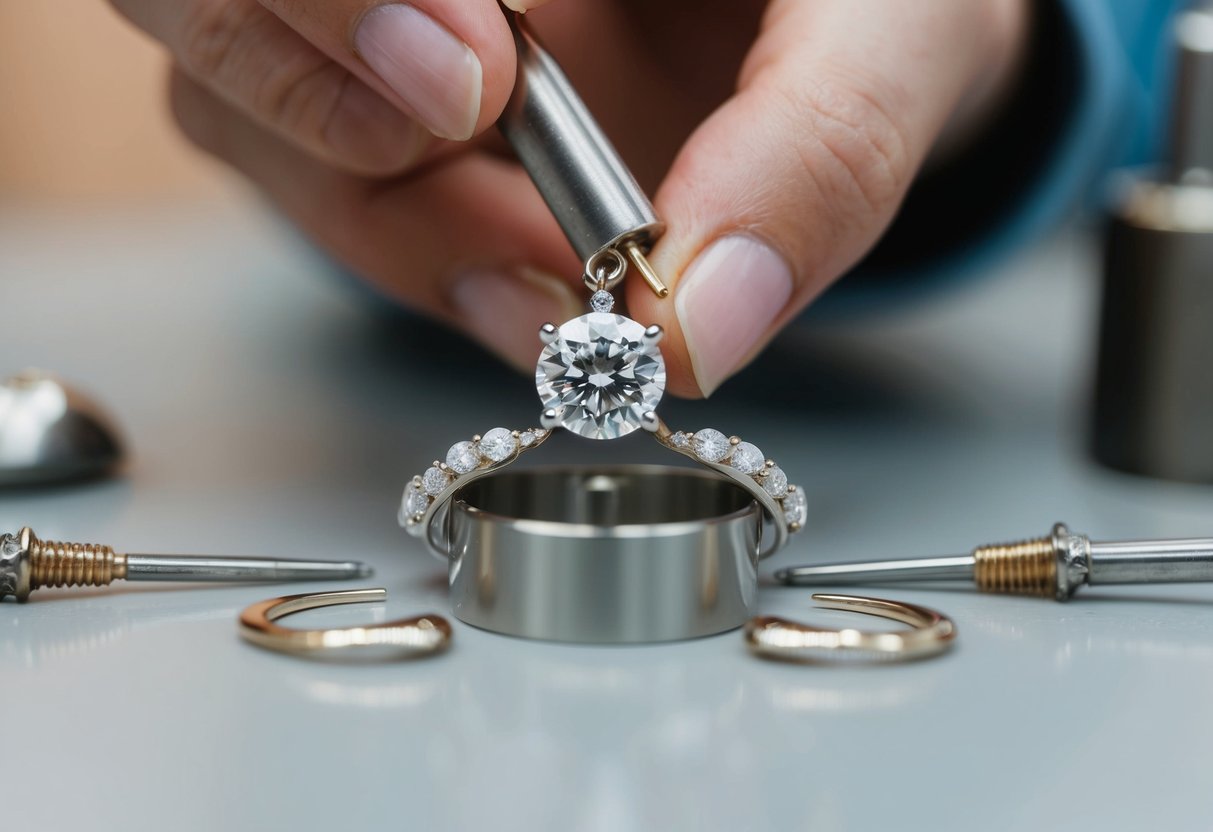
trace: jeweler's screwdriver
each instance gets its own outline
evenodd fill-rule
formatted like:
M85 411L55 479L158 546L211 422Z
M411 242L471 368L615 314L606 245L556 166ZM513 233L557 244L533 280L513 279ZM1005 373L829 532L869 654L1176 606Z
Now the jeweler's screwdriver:
M319 580L338 580L369 577L374 572L369 565L355 561L323 561L235 557L185 556L115 553L109 546L39 540L27 526L17 534L0 534L0 600L11 594L23 603L33 590L46 587L105 586L116 580L202 582L281 582Z
M1073 533L1059 522L1048 537L1012 543L981 546L964 556L829 564L785 568L777 571L774 578L786 584L820 586L899 583L913 581L971 581L982 591L1007 594L1036 595L1066 601L1082 585L1092 585L1213 581L1213 538L1103 542L1092 542L1087 536Z

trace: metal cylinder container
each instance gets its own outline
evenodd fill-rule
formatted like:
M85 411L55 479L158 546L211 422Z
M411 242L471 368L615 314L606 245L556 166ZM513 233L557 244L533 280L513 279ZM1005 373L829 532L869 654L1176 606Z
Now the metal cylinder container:
M553 468L506 472L471 483L455 496L447 522L450 594L454 615L469 624L501 634L577 643L642 643L694 638L738 628L750 617L757 591L757 561L762 523L762 509L744 490L709 473L665 466L634 465L608 468Z
M1206 9L1181 16L1176 29L1179 57L1170 154L1163 175L1156 179L1130 174L1123 175L1108 217L1104 255L1104 288L1094 415L1093 453L1108 466L1137 473L1179 480L1213 482L1213 78L1213 11Z

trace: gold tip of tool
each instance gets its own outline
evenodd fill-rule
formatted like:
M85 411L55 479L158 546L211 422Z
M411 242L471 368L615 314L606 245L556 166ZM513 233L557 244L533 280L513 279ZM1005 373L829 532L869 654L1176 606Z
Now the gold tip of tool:
M638 243L628 242L623 245L624 252L631 264L638 270L645 281L659 298L666 298L669 294L669 289L658 276L646 258Z

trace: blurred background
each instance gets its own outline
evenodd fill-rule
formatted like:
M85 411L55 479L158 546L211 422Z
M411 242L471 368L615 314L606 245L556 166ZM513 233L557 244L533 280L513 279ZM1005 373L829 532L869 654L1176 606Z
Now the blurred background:
M0 132L0 201L54 199L79 200L219 195L233 180L178 136L165 106L165 56L157 45L125 21L105 3L94 0L70 0L66 3L0 3L0 111L7 114Z

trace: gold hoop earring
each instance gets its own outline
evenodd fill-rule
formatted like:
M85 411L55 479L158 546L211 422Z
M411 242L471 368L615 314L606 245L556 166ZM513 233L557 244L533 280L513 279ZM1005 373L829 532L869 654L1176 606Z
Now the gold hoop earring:
M293 629L274 624L276 620L294 613L325 607L387 600L386 590L379 588L290 595L258 602L245 609L239 618L239 632L244 639L258 646L275 651L314 658L416 658L436 654L447 648L452 638L452 628L444 617L431 614L365 626L319 629Z
M890 600L847 595L815 594L811 597L821 608L853 611L911 624L912 630L901 632L877 632L852 629L827 629L774 616L754 617L745 625L744 634L747 645L756 654L764 658L804 662L832 662L854 660L873 662L900 661L919 659L939 654L950 647L956 636L956 627L950 618L927 607Z

